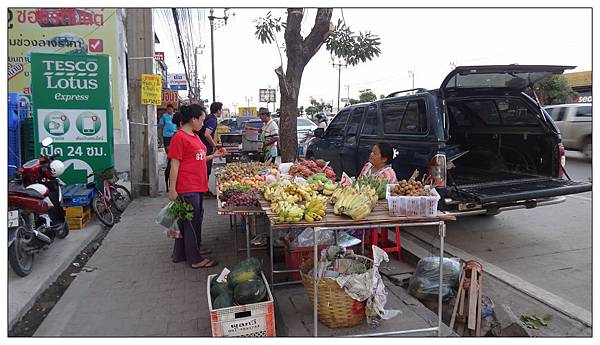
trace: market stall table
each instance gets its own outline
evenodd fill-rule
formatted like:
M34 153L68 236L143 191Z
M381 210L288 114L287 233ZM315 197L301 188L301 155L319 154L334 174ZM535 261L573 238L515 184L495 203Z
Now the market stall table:
M222 207L222 203L219 196L220 193L217 187L217 215L226 215L230 216L230 226L233 226L234 234L234 252L237 256L238 249L237 228L237 218L238 216L245 219L246 247L247 258L251 257L250 235L251 229L250 225L252 224L252 230L256 231L256 216L266 213L260 208L241 207L235 208L226 208ZM233 223L232 225L231 217L233 217Z
M313 302L314 336L318 336L318 317L317 312L318 292L316 272L318 259L317 243L317 233L321 231L332 230L332 231L370 229L376 227L394 227L437 226L440 239L440 259L438 301L438 326L434 328L405 330L383 334L365 334L359 336L376 336L402 334L417 333L435 330L439 336L442 328L442 281L443 269L442 264L446 226L444 221L455 220L455 217L441 212L435 217L394 217L389 215L386 200L380 200L369 215L365 219L355 220L347 217L334 215L332 211L332 205L328 205L326 214L321 221L309 222L275 223L276 214L271 211L270 203L261 196L259 199L262 209L269 220L271 271L271 287L281 284L274 284L273 277L274 273L285 273L298 271L292 270L273 271L273 230L283 230L295 227L313 227L313 261L314 265L313 272L313 285L314 297Z

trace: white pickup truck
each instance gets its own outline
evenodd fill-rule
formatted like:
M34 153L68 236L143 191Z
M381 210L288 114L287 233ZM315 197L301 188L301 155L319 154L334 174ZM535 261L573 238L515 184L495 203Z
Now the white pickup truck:
M591 160L592 156L592 103L575 103L568 104L548 106L544 108L555 122L559 129L561 134L564 147L568 150L577 150L582 152L587 159Z

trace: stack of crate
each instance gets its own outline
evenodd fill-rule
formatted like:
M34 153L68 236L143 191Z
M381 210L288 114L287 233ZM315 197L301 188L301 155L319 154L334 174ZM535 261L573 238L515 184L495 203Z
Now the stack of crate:
M66 207L66 216L70 231L71 230L80 230L84 228L90 221L92 217L91 208L90 204L85 206L76 206Z
M63 196L67 221L71 230L79 230L84 228L90 221L92 217L91 201L95 193L94 188L89 188L84 184L77 184L63 187Z

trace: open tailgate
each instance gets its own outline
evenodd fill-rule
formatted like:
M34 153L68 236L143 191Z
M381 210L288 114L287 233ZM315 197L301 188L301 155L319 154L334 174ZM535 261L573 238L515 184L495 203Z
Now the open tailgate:
M466 186L460 186L452 192L460 199L467 200L481 204L501 203L537 199L553 197L566 195L587 192L592 190L592 184L585 182L565 180L556 178L543 178L535 180L507 182Z

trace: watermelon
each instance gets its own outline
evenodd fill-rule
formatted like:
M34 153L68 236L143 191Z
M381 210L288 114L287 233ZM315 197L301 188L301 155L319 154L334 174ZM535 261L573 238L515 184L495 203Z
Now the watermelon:
M242 282L237 285L234 290L234 298L236 302L240 305L251 304L261 302L265 297L267 293L266 287L263 281L259 280L247 280L249 281Z
M258 273L261 271L261 263L259 259L252 257L241 261L235 265L232 271L239 270L239 269L243 270L254 271Z
M232 294L232 292L229 287L227 282L221 283L217 282L211 286L210 291L211 296L214 301L218 296L219 296L224 293Z
M236 285L249 280L256 280L260 278L257 272L251 269L246 269L245 267L241 267L233 270L229 274L227 280L231 289L235 289Z
M224 293L220 295L214 300L214 301L212 305L214 309L218 309L232 307L234 302L232 296L228 293Z

